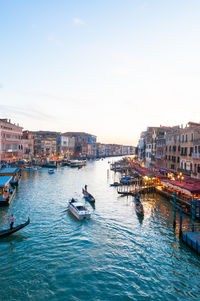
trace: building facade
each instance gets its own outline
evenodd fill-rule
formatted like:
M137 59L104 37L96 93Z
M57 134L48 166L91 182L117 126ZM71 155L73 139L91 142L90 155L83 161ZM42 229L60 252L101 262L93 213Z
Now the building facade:
M15 162L21 160L23 156L22 149L22 130L23 128L18 125L11 123L11 121L7 119L0 119L0 160L9 163Z

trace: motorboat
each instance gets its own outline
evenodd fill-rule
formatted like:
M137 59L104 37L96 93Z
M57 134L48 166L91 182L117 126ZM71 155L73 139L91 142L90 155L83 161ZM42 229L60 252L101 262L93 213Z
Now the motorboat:
M94 203L95 202L95 198L85 189L83 187L82 191L84 198L88 201Z
M72 167L82 167L86 165L86 160L71 160L69 164L71 168Z
M54 174L55 172L55 170L53 169L49 169L48 172L50 174Z
M30 222L30 218L28 218L28 220L24 223L12 228L13 229L0 230L0 237L5 237L11 235L11 234L16 232L28 225Z
M135 209L136 213L140 215L144 215L144 211L143 206L139 198L135 197L134 199L135 205Z
M79 201L72 198L69 202L68 209L75 217L79 220L89 219L91 217L91 213L90 212L85 206L82 202Z

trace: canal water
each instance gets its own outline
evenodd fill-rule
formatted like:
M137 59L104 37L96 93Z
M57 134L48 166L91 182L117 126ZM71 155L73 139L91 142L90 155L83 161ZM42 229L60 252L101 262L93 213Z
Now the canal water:
M23 222L30 216L31 222L27 227L13 235L0 241L0 300L123 300L195 300L199 299L200 283L200 268L199 257L191 250L180 242L178 238L178 231L173 230L172 205L166 200L156 195L148 195L143 200L145 213L143 220L136 215L132 197L120 197L117 193L117 189L108 185L117 179L118 175L108 170L110 158L98 161L90 162L81 169L72 169L68 167L57 168L55 174L49 175L47 169L42 169L36 172L25 172L16 196L9 208L0 208L0 228L6 228L8 224L7 218L13 213L16 219L16 224ZM95 209L87 202L87 207L91 210L92 216L90 220L80 221L75 220L67 210L67 204L70 197L82 198L81 189L86 183L89 190L96 198ZM184 223L188 223L188 219L184 217Z

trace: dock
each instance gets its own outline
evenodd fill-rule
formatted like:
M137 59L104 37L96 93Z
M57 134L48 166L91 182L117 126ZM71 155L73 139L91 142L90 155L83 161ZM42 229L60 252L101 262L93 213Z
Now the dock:
M200 254L200 231L198 232L188 232L182 233L182 239L185 244L186 244L195 251L199 254Z
M126 190L122 191L122 188L120 191L119 189L117 190L118 194L124 195L125 196L129 195L133 196L137 196L139 194L143 194L155 192L155 186L153 185L151 186L141 186L132 190Z

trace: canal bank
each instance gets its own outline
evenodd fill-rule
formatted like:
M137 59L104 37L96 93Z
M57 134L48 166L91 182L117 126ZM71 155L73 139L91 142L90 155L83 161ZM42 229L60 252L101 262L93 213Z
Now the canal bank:
M178 223L174 233L173 226L173 205L162 197L155 194L149 195L142 200L145 212L143 220L137 217L131 196L122 198L117 193L116 188L108 186L118 177L112 172L107 173L108 166L108 159L95 162L89 162L88 165L79 170L66 167L58 168L53 176L48 174L48 169L43 169L36 172L23 172L21 183L14 200L8 208L0 208L0 228L5 227L7 222L5 218L14 212L16 218L16 223L25 221L29 214L31 219L31 224L21 232L5 239L0 242L0 254L1 264L0 275L1 283L0 294L3 300L43 300L47 298L51 300L108 300L112 298L116 300L145 300L151 298L161 300L182 300L190 298L198 298L199 257L178 240ZM81 196L81 188L86 184L96 200L94 209L87 202L87 207L91 210L92 216L90 220L81 222L76 221L66 210L68 200L74 196ZM188 218L184 216L184 223L190 222Z

